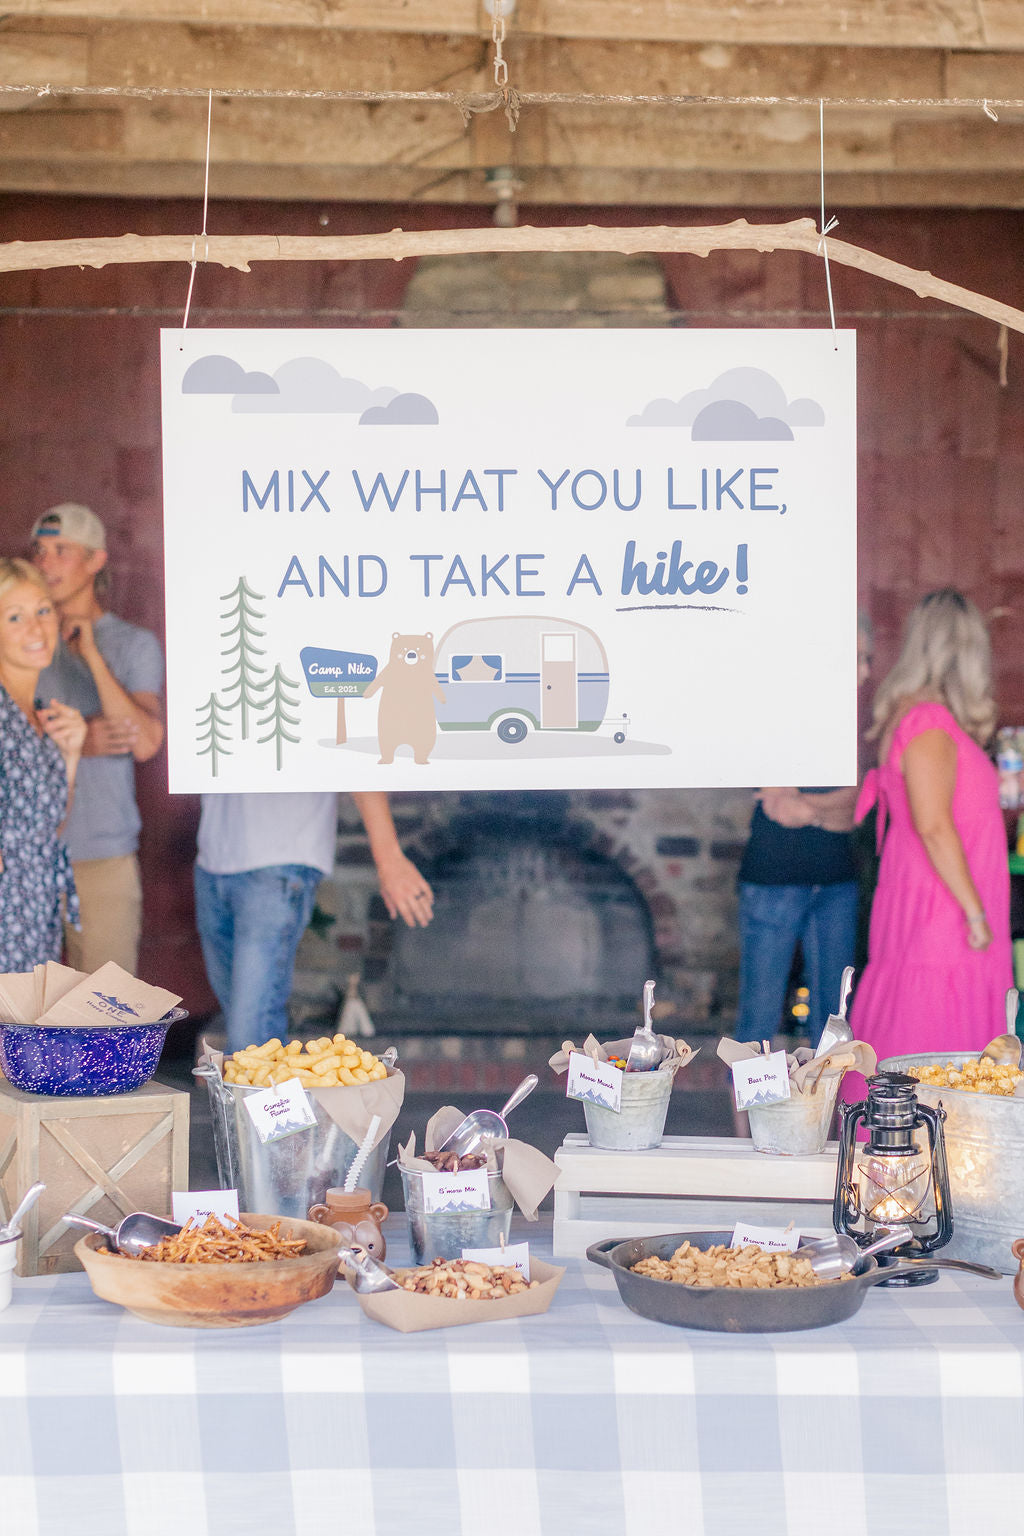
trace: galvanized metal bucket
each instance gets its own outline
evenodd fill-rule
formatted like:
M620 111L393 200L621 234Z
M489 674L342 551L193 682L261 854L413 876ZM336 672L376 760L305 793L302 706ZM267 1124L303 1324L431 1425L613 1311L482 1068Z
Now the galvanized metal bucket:
M591 1146L609 1150L650 1150L658 1147L662 1142L670 1097L674 1079L672 1073L665 1071L623 1073L619 1112L584 1100L583 1104L588 1135Z
M835 1107L840 1078L839 1074L823 1082L814 1093L792 1094L790 1098L771 1105L751 1106L748 1111L750 1133L755 1151L774 1155L791 1156L809 1155L822 1152L826 1145Z
M1016 1273L1018 1266L1011 1253L1011 1243L1024 1235L1024 1099L918 1084L917 1097L934 1108L940 1101L947 1114L943 1128L950 1183L953 1236L941 1256L988 1264L1006 1274ZM956 1065L977 1059L980 1053L934 1052L888 1058L879 1063L879 1072L897 1071L913 1074L918 1067Z
M323 1202L328 1188L342 1186L359 1145L346 1135L310 1093L310 1097L317 1124L304 1132L266 1143L260 1142L253 1120L243 1104L246 1096L264 1089L226 1083L215 1065L208 1063L194 1070L208 1085L220 1188L238 1189L240 1209L304 1219L310 1206ZM373 1202L381 1198L390 1141L390 1132L372 1151L360 1176L360 1187L369 1188Z
M497 1247L508 1239L514 1202L500 1171L489 1172L487 1178L491 1204L490 1210L426 1213L424 1206L422 1174L420 1170L404 1168L400 1166L413 1262L419 1266L435 1258L456 1259L461 1257L463 1248Z

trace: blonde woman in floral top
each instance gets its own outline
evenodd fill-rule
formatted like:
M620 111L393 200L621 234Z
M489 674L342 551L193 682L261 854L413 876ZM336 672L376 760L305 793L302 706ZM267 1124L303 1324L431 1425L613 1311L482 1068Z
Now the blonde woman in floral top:
M73 923L77 921L77 903L70 863L59 833L67 813L87 727L78 710L37 697L38 674L51 660L57 642L58 621L41 574L27 561L0 557L0 972L27 970L50 959L61 959L63 911Z

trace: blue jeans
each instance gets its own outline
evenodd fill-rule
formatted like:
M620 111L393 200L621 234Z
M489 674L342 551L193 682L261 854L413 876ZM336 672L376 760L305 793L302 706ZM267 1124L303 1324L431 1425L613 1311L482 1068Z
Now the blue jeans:
M842 969L853 962L858 901L857 882L816 885L764 885L740 882L739 889L741 957L740 972L740 1006L736 1038L744 1042L773 1038L779 1031L796 944L801 942L809 994L808 1034L816 1046L827 1017L838 1005Z
M310 919L321 872L305 865L280 865L227 875L214 875L196 866L194 871L196 918L207 973L224 1015L229 1052L276 1037L284 1039L288 1028L287 1010L298 943Z

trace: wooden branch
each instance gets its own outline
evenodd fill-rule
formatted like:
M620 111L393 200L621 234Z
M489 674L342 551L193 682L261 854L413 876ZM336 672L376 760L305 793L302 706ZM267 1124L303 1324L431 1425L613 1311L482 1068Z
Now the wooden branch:
M319 261L378 260L517 252L599 252L709 255L713 250L792 250L822 258L824 245L811 218L775 225L750 225L743 218L722 226L609 228L594 226L554 228L518 227L504 230L496 227L338 236L251 236L193 235L135 236L0 244L0 272L152 262L209 262L248 273L252 261ZM829 260L861 270L916 293L979 315L1024 334L1023 311L843 241L827 239Z

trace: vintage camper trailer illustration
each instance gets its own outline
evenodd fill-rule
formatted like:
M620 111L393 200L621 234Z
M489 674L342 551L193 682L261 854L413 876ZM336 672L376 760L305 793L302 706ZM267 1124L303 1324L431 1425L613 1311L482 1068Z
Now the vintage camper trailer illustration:
M608 658L599 636L585 624L550 616L514 615L464 620L452 626L438 641L434 670L446 699L436 707L440 731L491 731L506 745L517 745L534 731L608 732L618 744L625 741L629 717L606 718L610 681Z

